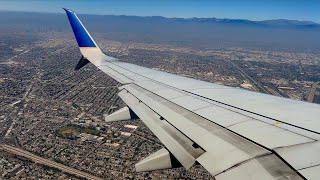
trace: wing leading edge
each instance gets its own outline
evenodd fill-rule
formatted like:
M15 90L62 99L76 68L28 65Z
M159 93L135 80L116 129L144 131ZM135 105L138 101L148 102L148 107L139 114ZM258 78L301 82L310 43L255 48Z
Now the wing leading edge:
M70 10L65 9L83 57L78 69L85 65L88 61L123 85L119 89L119 95L129 107L150 129L160 140L166 148L155 153L135 166L138 171L162 169L183 166L187 169L197 162L205 168L217 179L299 179L319 177L320 159L318 155L320 151L320 125L319 121L320 113L320 105L306 103L237 89L187 78L146 68L132 64L122 62L103 53L92 38L75 13ZM303 115L304 109L309 115Z

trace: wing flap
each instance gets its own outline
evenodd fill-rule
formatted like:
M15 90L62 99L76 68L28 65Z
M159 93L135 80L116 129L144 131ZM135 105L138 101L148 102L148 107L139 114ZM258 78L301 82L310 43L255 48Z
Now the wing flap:
M295 169L300 170L316 166L320 166L320 155L319 157L320 149L320 141L315 141L317 142L308 143L287 147L275 149L276 152L289 163L295 168ZM318 171L318 174L320 178L320 171Z
M239 163L260 155L270 153L270 152L238 136L219 126L214 124L195 114L168 101L145 90L133 84L122 86L122 88L127 91L148 107L152 109L162 116L167 121L184 134L195 142L206 151L212 153L213 157L215 157L210 160L215 163L217 167L215 174L217 174ZM133 110L135 108L130 106ZM124 100L130 104L130 102Z
M285 179L291 177L298 179L302 177L295 170L290 167L280 158L271 151L252 142L218 125L203 118L192 112L134 84L129 84L120 87L121 91L119 95L134 111L138 111L138 116L143 115L146 109L157 114L156 119L160 119L163 117L162 121L166 121L175 128L180 130L186 137L199 145L205 152L196 158L196 156L192 156L209 171L213 175L222 179L233 177L233 179L238 175L249 178L252 177L257 178L261 175L275 179L280 177ZM146 118L142 118L151 130L155 128L146 122ZM251 169L258 169L256 173L247 173ZM261 157L265 157L264 160L271 163L261 163ZM141 106L141 103L144 107L139 110L133 108ZM127 99L123 96L130 96L127 94L131 94L132 98ZM271 164L276 162L277 163L275 167L269 167ZM136 98L135 103L132 102L133 97ZM282 172L279 174L273 174L277 172ZM242 169L239 173L238 168ZM163 144L167 146L167 142ZM158 129L161 126L157 125ZM248 168L245 170L242 168Z
M306 179L311 180L317 180L319 179L320 165L318 166L311 167L309 168L303 169L299 171Z
M171 126L171 129L169 124L162 121L160 116L156 113L134 96L125 90L121 90L118 95L139 117L148 127L159 139L177 159L185 168L189 169L196 161L197 157L204 153L204 151L194 148L190 140Z
M216 180L231 180L235 179L256 180L256 179L263 180L268 180L273 179L280 180L278 179L297 180L302 180L303 178L288 166L274 154L269 154L269 155L258 157L248 161L240 164L237 166L230 169L226 172L220 174L216 176Z

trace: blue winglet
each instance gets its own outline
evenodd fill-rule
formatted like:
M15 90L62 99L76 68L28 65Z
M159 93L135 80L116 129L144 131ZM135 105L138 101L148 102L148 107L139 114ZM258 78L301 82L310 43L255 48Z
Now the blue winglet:
M62 8L65 10L72 28L78 44L80 48L81 47L96 47L96 45L94 41L89 34L77 16L74 12L68 9Z

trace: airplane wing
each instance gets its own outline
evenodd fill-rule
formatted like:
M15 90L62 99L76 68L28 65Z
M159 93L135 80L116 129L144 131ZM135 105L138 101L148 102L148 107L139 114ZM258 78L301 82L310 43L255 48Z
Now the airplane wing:
M320 105L278 97L210 83L155 70L124 62L103 53L73 11L65 9L80 49L83 56L75 69L80 68L89 62L93 63L97 68L113 78L121 84L118 95L129 106L108 116L105 120L112 121L132 118L137 115L159 139L166 146L135 165L137 171L148 171L182 166L187 169L196 163L199 163L218 180L241 179L320 179L320 173L320 109Z

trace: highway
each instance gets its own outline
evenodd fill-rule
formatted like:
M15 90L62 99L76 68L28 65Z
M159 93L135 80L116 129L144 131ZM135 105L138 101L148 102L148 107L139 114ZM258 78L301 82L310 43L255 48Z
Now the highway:
M6 152L27 158L33 161L33 162L41 164L58 169L64 172L75 175L79 177L85 178L89 180L102 180L101 178L94 176L82 171L72 168L56 162L37 156L27 151L11 146L4 144L0 144L0 150L6 151Z
M232 65L238 69L240 73L243 77L254 85L259 89L259 91L267 94L271 94L270 93L266 88L256 81L250 76L245 72L237 65L234 62L230 61L229 61Z
M319 82L315 82L312 87L309 94L308 99L307 97L307 102L311 102L312 103L314 99L316 91L317 91L317 89Z

